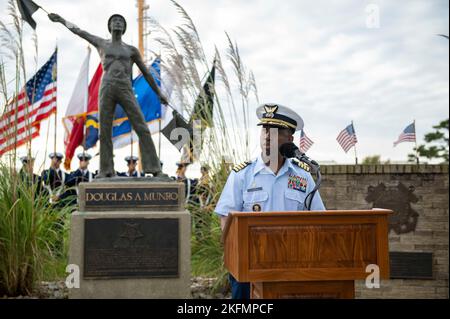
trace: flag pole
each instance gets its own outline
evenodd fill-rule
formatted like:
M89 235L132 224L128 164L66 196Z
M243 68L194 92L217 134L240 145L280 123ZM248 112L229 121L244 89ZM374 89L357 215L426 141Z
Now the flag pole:
M159 122L158 139L159 139L158 144L158 157L161 163L161 138L162 132L161 134L162 124L162 108L163 106L161 102L160 104L160 115ZM161 64L161 60L160 61L160 86L162 90L162 75ZM161 53L161 48L159 48L159 53L157 57L161 59Z
M47 15L51 14L45 10L42 6L38 5L37 5L40 9L44 11Z
M159 126L158 139L158 157L161 161L161 117L158 122L159 122Z
M54 133L54 152L56 152L56 147L57 143L56 138L57 140L57 113L58 115L57 106L55 111L54 126L55 126Z
M57 118L58 112L57 99L57 95L58 94L52 93L55 94L55 102L56 106L55 111L55 116L54 123L55 127L54 132L54 152L56 152L57 138ZM56 53L58 49L57 45L56 44ZM57 68L57 63L56 66ZM57 70L56 73L57 75Z
M84 111L83 109L84 116L83 137L83 155L85 155L86 151L86 146L87 122L87 116L89 97L89 66L91 50L90 46L89 45L87 46L88 54L87 68L86 77L86 87L87 85L85 96Z
M133 129L131 129L130 136L131 139L130 144L130 156L133 156L133 142L134 144L133 137Z
M138 43L139 51L143 61L144 61L144 65L146 62L146 56L144 46L145 46L144 41L144 16L145 4L145 0L139 0L137 1L138 13ZM142 159L140 146L138 144L138 154L140 159L138 163L138 168L141 173L143 169L142 162L141 158ZM133 130L131 130L132 135L133 134ZM147 65L144 66L147 68Z
M356 144L355 142L354 149L355 161L355 165L358 165L358 160L357 153ZM354 131L354 128L353 121L351 121L352 127Z
M415 118L413 121L414 128L415 138L415 142L416 158L416 162L418 166L419 164L419 154L418 150L417 137L416 131Z

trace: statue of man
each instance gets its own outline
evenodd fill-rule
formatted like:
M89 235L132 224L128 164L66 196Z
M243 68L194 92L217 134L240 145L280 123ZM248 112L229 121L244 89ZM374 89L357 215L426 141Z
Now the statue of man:
M152 76L146 67L138 49L122 42L122 36L126 30L126 20L122 15L114 14L108 19L108 28L113 38L108 40L93 35L81 29L67 21L57 14L51 13L48 18L54 22L60 22L75 34L86 40L96 48L100 56L103 69L103 75L99 94L100 148L100 164L98 178L111 177L115 176L113 157L112 126L116 105L121 104L139 138L143 169L144 173L148 173L154 176L163 176L159 159L149 130L135 97L131 83L133 62L137 65L146 80L157 95L163 104L168 104L167 99L160 91Z

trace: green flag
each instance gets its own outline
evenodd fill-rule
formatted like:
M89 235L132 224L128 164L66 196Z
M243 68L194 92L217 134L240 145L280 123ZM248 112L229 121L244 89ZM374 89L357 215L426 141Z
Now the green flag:
M213 112L214 96L215 92L214 88L215 78L215 59L212 68L205 83L196 100L192 114L190 120L191 125L195 120L200 120L202 125L202 126L213 127Z

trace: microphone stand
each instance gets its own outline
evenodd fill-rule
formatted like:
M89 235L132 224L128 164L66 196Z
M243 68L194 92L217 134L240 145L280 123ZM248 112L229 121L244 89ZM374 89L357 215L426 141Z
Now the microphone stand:
M307 209L307 210L311 210L311 206L314 196L320 187L322 179L320 170L320 166L316 161L312 160L309 158L303 153L302 154L298 159L302 162L306 163L307 164L311 167L311 173L316 175L316 184L314 188L307 196L305 200L305 205Z

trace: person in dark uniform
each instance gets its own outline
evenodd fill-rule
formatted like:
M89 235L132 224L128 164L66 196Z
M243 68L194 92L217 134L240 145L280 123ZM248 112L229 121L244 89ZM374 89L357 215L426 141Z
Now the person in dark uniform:
M210 178L209 171L210 167L206 164L205 164L200 167L201 175L201 176L197 184L196 190L196 194L198 195L200 203L200 205L202 208L208 205L211 199L212 189L211 176Z
M60 167L62 160L64 156L61 153L55 152L48 155L51 160L50 168L43 171L41 175L41 179L44 187L50 195L50 203L56 203L60 196L63 192L66 181L68 180L69 174L61 170Z
M65 184L69 189L64 192L60 197L60 200L64 200L70 196L70 204L76 204L78 197L78 185L82 182L92 182L96 175L96 174L88 170L89 162L92 157L89 153L81 153L77 155L79 162L79 168L70 174Z
M191 163L179 162L177 164L176 162L177 168L175 180L178 182L183 182L185 185L185 202L186 204L199 201L198 200L198 198L195 193L195 189L198 182L198 180L194 179L187 178L186 175L187 168L190 164Z
M40 194L42 191L42 187L41 178L38 174L34 174L34 163L35 159L33 157L25 156L24 156L20 158L20 159L22 163L22 166L19 172L19 175L21 179L26 185L30 186L35 185L36 187L36 194Z
M69 174L61 170L60 166L64 156L61 153L56 152L48 154L50 159L51 159L50 168L43 171L41 175L42 184L43 186L49 194L49 203L53 209L54 213L59 215L58 218L58 222L53 225L53 229L58 235L60 239L52 249L54 254L58 256L62 256L64 248L64 232L65 216L60 215L60 209L66 205L66 201L60 200L60 197L64 194L66 181L68 180Z
M140 172L136 169L139 158L136 156L128 156L124 159L127 163L128 171L126 172L119 173L118 176L125 177L144 177L145 175L144 173Z

